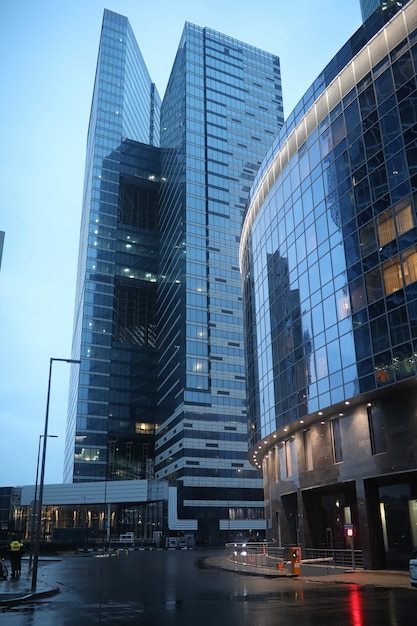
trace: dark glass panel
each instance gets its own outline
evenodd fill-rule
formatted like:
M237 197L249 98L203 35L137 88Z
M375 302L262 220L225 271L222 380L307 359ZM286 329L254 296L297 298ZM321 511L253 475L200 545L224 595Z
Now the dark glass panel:
M372 172L378 169L382 166L383 166L385 160L383 151L382 150L376 154L368 160L367 164L369 173L370 172Z
M360 94L358 99L362 117L363 119L367 117L371 112L375 110L376 106L376 102L374 89L372 83Z
M366 155L368 159L376 153L382 149L382 142L380 129L378 124L376 124L364 134L364 142Z
M337 145L346 135L345 127L344 123L344 119L342 115L338 116L332 123L331 127L333 140L333 146Z
M388 314L389 327L391 336L391 341L393 345L401 344L410 340L410 332L406 308L404 305Z
M360 166L365 160L365 152L363 143L362 139L358 139L357 141L353 143L349 149L349 154L351 165L352 170L354 170Z
M382 280L379 265L372 270L368 272L365 276L365 280L367 293L368 303L370 304L382 298L384 294Z
M382 167L372 172L369 177L370 185L372 192L372 199L374 203L379 197L385 195L388 191L388 183L386 171L385 167Z
M369 329L367 324L364 324L360 327L354 329L355 344L358 361L369 357L372 355L372 350Z
M355 202L356 204L357 212L359 212L371 204L371 195L369 186L368 179L364 179L356 184L354 187Z
M374 366L372 358L369 358L358 362L358 375L359 377L363 377L371 373L373 373L374 369Z
M392 70L394 81L395 87L397 88L404 84L410 79L414 77L414 69L410 53L408 51L396 61L392 64Z
M358 263L347 269L348 280L350 281L360 276L362 276L363 272L361 263Z
M398 105L402 127L402 130L405 131L414 126L417 122L417 94L415 93Z
M360 260L360 249L358 235L357 233L353 233L352 235L346 238L345 243L345 248L346 262L347 266L352 266Z
M355 99L348 107L344 112L345 118L345 122L347 134L350 135L353 129L357 127L360 121L360 118L358 104Z
M390 345L390 336L388 331L388 327L386 318L384 316L370 322L371 334L372 338L373 352L376 353L389 349Z
M417 301L415 300L408 304L408 314L410 322L411 331L411 335L413 338L417 338ZM417 292L415 295L416 295L417 298Z
M375 389L375 379L374 374L359 379L359 387L360 393L365 393L374 389Z
M374 253L369 255L365 258L363 260L363 267L365 272L372 269L373 268L379 264L379 257L378 252L374 252ZM371 226L373 229L373 223ZM376 238L375 241L376 243Z
M402 136L400 135L397 137L387 145L385 145L384 150L386 160L393 157L394 156L403 149L404 144L403 143Z
M335 163L337 178L339 183L344 180L350 175L350 171L348 155L346 151L345 151L336 159Z
M385 115L380 119L380 123L382 134L384 144L387 145L394 139L401 134L401 127L397 109L394 109Z
M374 319L380 316L385 313L386 308L385 305L385 301L384 299L380 299L372 304L368 307L369 316L370 320Z
M402 289L398 289L400 290L395 291L386 297L386 306L388 311L392 310L404 304L405 300L404 294L404 290Z
M412 144L412 145L407 146L406 151L408 167L409 168L410 176L417 174L417 146Z
M397 92L397 101L400 102L410 97L416 90L417 86L415 78L414 78L400 88Z
M389 67L385 72L376 79L374 84L377 100L380 104L381 103L386 100L392 94L394 90L394 86L391 71Z

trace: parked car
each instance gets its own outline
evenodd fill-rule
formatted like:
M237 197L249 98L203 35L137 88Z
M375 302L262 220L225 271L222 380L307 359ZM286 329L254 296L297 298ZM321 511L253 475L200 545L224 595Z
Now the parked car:
M417 552L415 552L409 562L410 579L410 583L413 587L417 588Z

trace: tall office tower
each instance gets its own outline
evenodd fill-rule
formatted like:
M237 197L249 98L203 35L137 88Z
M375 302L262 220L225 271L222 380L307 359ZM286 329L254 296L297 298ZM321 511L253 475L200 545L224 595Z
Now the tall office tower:
M263 511L260 476L247 462L248 427L246 414L243 327L238 251L243 212L250 187L261 161L283 121L280 67L277 57L209 29L186 23L161 109L162 177L159 216L161 243L158 300L158 425L155 465L156 477L178 481L178 517L198 521L199 536L214 540L225 530L256 528Z
M75 370L71 376L64 475L66 483L110 479L144 478L153 474L153 455L155 412L156 321L157 238L157 204L159 169L159 124L160 98L151 80L127 19L107 10L104 14L88 135L72 354L81 360L79 379Z

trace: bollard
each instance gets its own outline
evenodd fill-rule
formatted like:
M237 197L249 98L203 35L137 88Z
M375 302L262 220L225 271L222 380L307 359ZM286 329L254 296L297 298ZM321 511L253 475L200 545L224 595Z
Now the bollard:
M301 548L299 547L295 547L291 548L291 573L294 575L299 576L301 572Z

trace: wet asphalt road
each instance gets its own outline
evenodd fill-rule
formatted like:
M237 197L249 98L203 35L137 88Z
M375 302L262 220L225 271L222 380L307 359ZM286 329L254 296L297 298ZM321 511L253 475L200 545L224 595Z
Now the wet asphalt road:
M94 625L199 626L388 626L412 626L416 623L417 593L411 589L362 588L355 585L313 584L298 580L256 577L202 567L202 558L214 553L186 551L143 551L117 557L77 556L50 563L40 562L39 578L60 589L60 593L51 598L18 607L0 610L0 626L75 626Z

